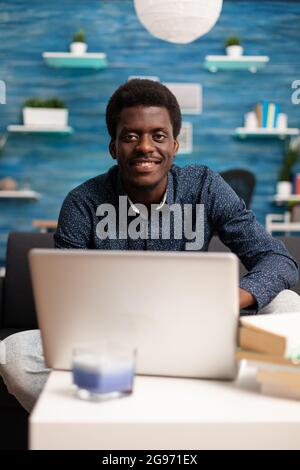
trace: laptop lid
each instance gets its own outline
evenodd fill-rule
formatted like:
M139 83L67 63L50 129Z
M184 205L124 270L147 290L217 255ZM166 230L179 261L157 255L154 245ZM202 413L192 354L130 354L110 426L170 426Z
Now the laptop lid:
M123 345L137 348L136 373L141 374L205 378L234 378L236 371L235 354L239 311L238 296L238 259L233 253L161 252L33 249L29 256L39 326L41 331L46 363L50 368L70 370L72 349L76 344L106 340L112 340Z

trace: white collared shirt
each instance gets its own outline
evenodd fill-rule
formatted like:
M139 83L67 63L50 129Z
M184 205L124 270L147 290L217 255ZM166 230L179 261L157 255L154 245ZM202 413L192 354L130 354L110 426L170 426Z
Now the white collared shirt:
M160 210L162 208L166 201L167 195L167 190L166 190L162 199L158 206L154 209L156 210ZM128 200L132 209L136 214L140 214L140 211L131 200L128 195Z

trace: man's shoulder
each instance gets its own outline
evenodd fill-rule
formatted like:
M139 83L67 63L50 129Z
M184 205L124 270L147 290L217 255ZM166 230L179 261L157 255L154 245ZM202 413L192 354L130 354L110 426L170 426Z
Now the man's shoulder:
M113 193L116 185L117 172L117 168L118 167L114 166L105 173L96 176L91 178L73 189L69 192L68 196L81 200L98 200L103 197L106 199Z

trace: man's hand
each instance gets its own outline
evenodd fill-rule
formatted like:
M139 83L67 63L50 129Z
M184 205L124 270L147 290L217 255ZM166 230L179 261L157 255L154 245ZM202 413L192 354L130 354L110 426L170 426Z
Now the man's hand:
M246 308L256 304L256 301L252 294L245 290L241 288L239 288L239 300L240 308Z

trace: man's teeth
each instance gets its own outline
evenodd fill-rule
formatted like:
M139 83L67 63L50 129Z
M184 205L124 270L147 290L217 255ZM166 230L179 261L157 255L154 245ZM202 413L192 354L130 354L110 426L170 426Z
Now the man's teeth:
M155 162L135 162L135 165L145 167L149 167L155 165Z

